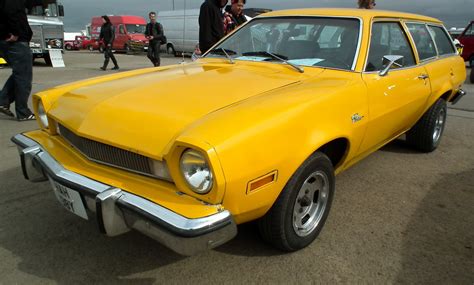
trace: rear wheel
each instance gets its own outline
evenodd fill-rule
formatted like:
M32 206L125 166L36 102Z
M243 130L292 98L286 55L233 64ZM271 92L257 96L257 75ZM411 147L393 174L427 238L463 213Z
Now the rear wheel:
M44 58L46 65L51 66L52 66L52 61L50 55L48 54L50 53L46 54L45 53Z
M167 49L167 53L171 55L176 56L176 52L172 44L168 44Z
M430 107L422 117L415 125L412 129L407 132L407 142L419 150L425 152L432 152L438 147L441 140L442 135L444 131L447 114L447 106L446 101L442 99L438 99L438 101Z
M73 50L72 49L72 46L68 44L68 45L65 46L65 49L69 51Z
M316 152L298 169L284 188L277 200L267 214L259 220L259 228L263 239L278 248L285 251L295 251L310 245L319 234L324 225L331 207L335 189L335 181L334 170L331 162L325 154Z

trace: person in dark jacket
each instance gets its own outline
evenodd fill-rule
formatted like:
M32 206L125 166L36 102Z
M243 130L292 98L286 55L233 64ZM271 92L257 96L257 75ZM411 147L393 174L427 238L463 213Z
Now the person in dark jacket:
M224 36L224 25L222 9L226 6L228 0L207 0L200 6L199 25L200 27L199 32L199 48L202 53L206 52L216 43Z
M161 43L163 39L164 34L162 25L156 21L156 12L150 12L149 15L150 22L146 25L145 35L148 40L149 38L149 46L147 56L151 61L155 67L160 66L160 53Z
M246 3L246 0L231 0L231 5L226 6L224 17L225 17L225 34L227 34L231 32L238 27L248 21L247 20L247 19L243 13L243 10Z
M15 116L10 110L10 105L14 100L17 121L35 120L35 117L28 106L28 101L32 87L32 54L29 45L33 33L29 25L25 9L25 0L0 0L0 54L7 62L12 70L12 74L8 79L0 93L0 112L11 117Z
M105 71L109 62L111 58L115 66L111 69L114 70L118 70L119 68L117 61L112 51L113 43L115 39L115 30L108 16L104 15L102 18L104 23L101 28L99 39L103 42L105 46L104 53L105 58L104 65L100 68Z

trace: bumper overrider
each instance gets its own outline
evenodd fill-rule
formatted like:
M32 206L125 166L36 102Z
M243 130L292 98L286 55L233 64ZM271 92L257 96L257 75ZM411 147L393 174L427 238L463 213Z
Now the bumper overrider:
M146 199L112 186L101 183L74 172L67 170L59 163L38 143L22 134L18 134L11 139L17 146L20 154L22 170L26 179L33 182L50 181L59 200L66 200L62 204L69 210L86 219L95 212L100 231L108 236L116 236L134 229L156 240L177 253L188 256L219 246L232 239L237 233L237 227L229 211L224 210L210 216L196 219L190 219Z

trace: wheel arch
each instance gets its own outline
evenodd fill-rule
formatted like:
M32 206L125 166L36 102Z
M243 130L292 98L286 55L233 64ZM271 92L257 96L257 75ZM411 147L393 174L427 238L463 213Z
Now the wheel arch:
M344 137L340 137L335 139L334 139L323 145L317 149L314 153L319 151L325 154L331 161L335 170L339 168L343 165L346 158L349 152L350 146L350 140Z

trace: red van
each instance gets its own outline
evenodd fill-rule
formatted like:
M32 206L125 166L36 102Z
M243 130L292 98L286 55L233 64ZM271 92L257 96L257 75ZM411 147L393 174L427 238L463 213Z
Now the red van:
M472 21L463 32L459 37L458 39L464 46L462 57L463 57L465 61L469 61L471 69L472 68L474 68L474 21Z
M122 16L109 16L111 22L115 28L115 40L113 44L113 49L121 51L129 52L133 44L138 44L142 46L148 46L148 40L146 39L144 34L145 32L147 22L143 17L137 16L132 16L124 15ZM103 24L102 17L93 17L91 23L91 37L94 39L98 39L99 37L102 24Z

